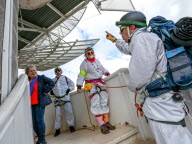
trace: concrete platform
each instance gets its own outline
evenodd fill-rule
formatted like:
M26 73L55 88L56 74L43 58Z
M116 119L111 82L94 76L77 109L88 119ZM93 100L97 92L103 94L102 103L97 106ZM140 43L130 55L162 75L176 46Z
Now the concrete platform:
M75 131L77 132L71 133L61 133L58 137L48 136L46 139L48 144L108 144L125 143L122 141L126 141L127 144L130 143L134 142L136 140L138 131L137 129L133 127L128 125L129 126L115 126L117 127L116 130L111 130L109 134L102 134L100 130L101 129L97 127L95 131L87 130L86 129L80 130ZM131 140L128 140L129 139Z

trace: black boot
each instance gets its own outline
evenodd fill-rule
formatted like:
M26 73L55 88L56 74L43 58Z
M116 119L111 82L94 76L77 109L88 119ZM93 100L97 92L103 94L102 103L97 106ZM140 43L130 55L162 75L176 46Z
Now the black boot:
M107 121L106 125L109 130L115 130L116 128L116 127L112 125L108 122Z
M103 134L107 134L110 133L109 129L108 129L106 124L103 124L101 127L101 131Z
M71 133L75 132L75 130L74 126L70 126L69 128L71 132Z
M54 137L58 136L60 133L60 129L57 129L54 135Z

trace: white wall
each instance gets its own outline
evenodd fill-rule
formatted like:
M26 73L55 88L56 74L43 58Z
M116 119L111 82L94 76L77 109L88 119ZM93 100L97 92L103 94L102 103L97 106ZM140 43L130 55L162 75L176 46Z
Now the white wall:
M152 135L149 129L148 125L145 120L145 118L138 118L136 115L136 109L134 105L134 95L133 93L129 91L127 87L123 87L121 88L109 88L107 89L109 96L110 118L110 122L113 124L120 125L118 124L124 125L126 122L138 128L140 132L140 136L144 138L152 138ZM83 92L79 94L76 92L72 92L71 95L71 100L73 107L75 118L75 124L77 129L81 128L84 126L91 127L91 126L86 105L85 97ZM122 86L127 85L127 80L126 76L128 72L127 68L125 68L117 71L104 79L107 84L107 86ZM54 107L52 104L47 107L46 106L45 119L47 130L46 134L54 133L54 124L55 114ZM67 125L65 121L65 116L63 114L62 122L63 127L62 125L63 130L67 130L68 129ZM90 112L91 120L94 125L98 126L98 124L95 117ZM90 109L90 100L87 94L86 93L86 97L88 102L88 106Z
M4 102L2 104L0 107L0 144L34 144L33 137L33 133L31 107L30 101L29 84L27 76L23 74L19 78L15 86Z
M18 28L17 30L18 24L18 17L19 5L18 0L5 0L5 18L4 25L0 25L2 27L4 27L2 32L4 36L3 41L3 49L1 55L1 59L0 61L2 61L1 68L1 77L0 82L2 83L1 92L1 102L3 102L12 89L16 82L18 78L18 64L17 59L18 55L17 51L18 47Z

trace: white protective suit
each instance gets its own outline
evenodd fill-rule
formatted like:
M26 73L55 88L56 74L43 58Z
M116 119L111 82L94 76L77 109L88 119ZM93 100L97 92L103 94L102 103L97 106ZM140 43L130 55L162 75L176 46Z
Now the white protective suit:
M128 81L128 88L134 92L141 93L148 84L153 81L159 77L156 73L163 75L167 72L167 60L165 55L163 42L159 38L156 34L148 32L142 28L141 28L136 31L132 37L131 41L129 44L122 40L117 40L116 43L117 48L123 53L126 54L131 55L131 57L128 70L129 70ZM177 102L173 101L171 91L161 95L154 98L147 97L144 103L143 110L145 115L148 119L151 129L155 137L157 144L192 144L192 136L186 127L182 127L181 125L176 125L166 124L154 121L154 120L161 121L168 121L177 122L181 120L185 117L185 113L181 106L181 102Z
M82 86L84 81L87 80L92 80L101 79L103 75L107 72L108 72L101 64L97 59L93 62L89 62L89 61L85 59L81 64L80 67L80 71L81 71L79 75L78 74L77 84ZM96 87L93 82L92 85L92 87L90 91L90 95L94 95L91 99L91 112L95 115L99 115L107 113L109 113L109 108L107 105L108 99L108 95L106 91L105 92L106 88L104 87ZM105 86L107 86L106 85L99 82L98 81L98 85ZM87 74L82 75L81 73L82 71L86 73Z
M55 87L53 88L53 92L56 97L55 98L56 115L55 122L55 129L60 129L61 127L61 109L63 108L65 112L65 115L68 126L74 126L74 116L72 106L70 100L70 96L69 94L65 95L67 89L70 89L70 91L73 91L75 87L74 84L72 80L62 75L57 81L57 77L56 76L53 80L55 83ZM62 98L56 98L58 97L62 97ZM61 96L65 96L63 97Z

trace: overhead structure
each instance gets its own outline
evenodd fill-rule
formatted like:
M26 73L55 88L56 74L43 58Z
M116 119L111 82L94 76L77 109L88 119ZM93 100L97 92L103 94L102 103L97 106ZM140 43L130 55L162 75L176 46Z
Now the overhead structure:
M99 39L80 41L70 42L66 42L64 39L75 27L81 19L86 10L86 5L91 1L92 1L98 10L104 10L111 11L109 10L124 11L134 11L135 9L131 1L131 0L20 0L20 7L18 21L18 30L19 68L24 68L30 64L35 64L40 71L47 70L64 64L76 58L84 53L84 49L88 46L94 46Z
M121 11L128 12L135 11L134 5L133 4L131 0L92 0L96 7L101 11Z
M69 0L52 0L51 2L37 9L33 10L20 9L18 20L18 48L19 50L26 47L30 47L34 45L38 45L39 40L44 39L44 43L48 44L50 40L54 41L55 40L59 38L57 37L63 38L73 30L73 29L78 23L82 17L86 9L85 7L88 3L91 0L77 0L73 1ZM23 1L29 1L31 2L33 0L20 0L20 2ZM43 1L38 5L42 5ZM40 44L41 46L42 42L42 40ZM46 0L44 0L45 4Z
M72 0L20 0L20 5L21 7L19 12L18 23L18 48L19 50L26 47L30 47L34 45L40 45L44 43L48 44L51 41L57 40L59 37L62 38L69 34L78 23L86 10L85 6L91 1L94 3L98 10L102 10L131 11L135 10L131 0ZM43 39L43 41L39 40Z
M39 8L52 1L53 0L19 0L20 7L23 9L33 10Z
M62 43L62 41L58 41L58 44L45 45L40 47L33 47L29 48L21 49L19 55L19 67L23 69L27 67L27 65L31 64L35 64L38 70L41 71L47 70L64 64L78 57L84 53L84 49L87 47L91 47L95 45L99 40L100 39L90 39L92 40L77 41L79 40L72 42L68 42Z
M19 12L18 23L18 50L19 48L18 55L18 60L19 68L24 69L27 65L31 64L35 64L38 70L42 71L50 69L64 64L76 58L84 53L84 49L89 46L93 46L97 43L99 39L96 39L80 41L76 40L75 42L66 42L64 39L75 27L78 23L82 17L86 10L86 5L92 0L77 0L73 1L69 0L20 0L20 5L21 7Z
M23 33L28 34L34 34L34 29L26 28L19 27L19 35L19 43L20 45L21 41L25 43L27 45L24 47L30 47L34 45L37 47L38 46L45 45L45 44L47 45L53 42L59 40L57 39L62 39L66 36L73 30L80 20L84 13L86 9L87 8L83 8L67 19L62 23L58 26L56 27L51 31L47 30L47 32L44 32L40 30L36 30L35 32L37 33L41 32L41 34L37 36L34 40L30 41L22 37L28 37L28 35L22 36L21 38L21 36ZM23 31L24 29L25 31L24 33ZM21 49L20 46L19 48ZM22 21L21 22L22 24Z

